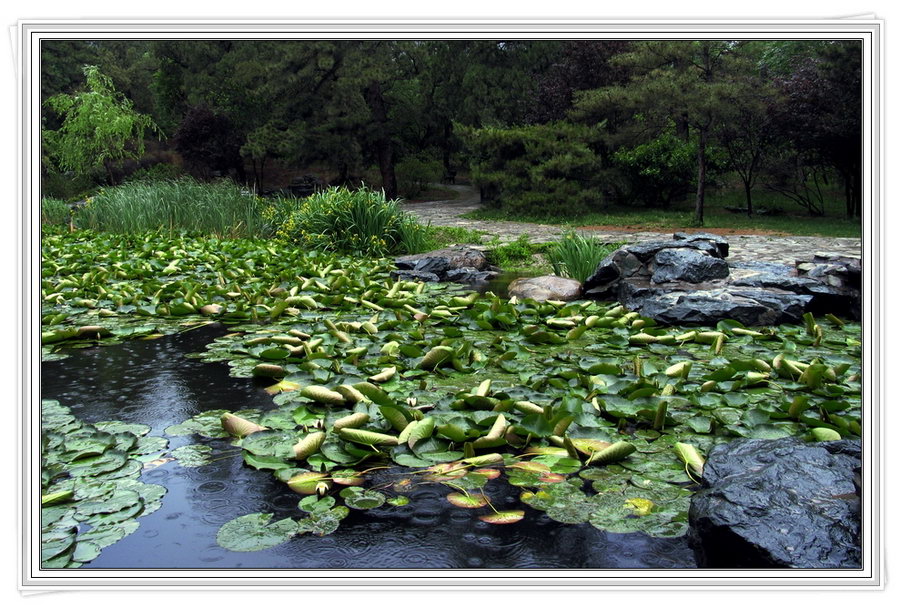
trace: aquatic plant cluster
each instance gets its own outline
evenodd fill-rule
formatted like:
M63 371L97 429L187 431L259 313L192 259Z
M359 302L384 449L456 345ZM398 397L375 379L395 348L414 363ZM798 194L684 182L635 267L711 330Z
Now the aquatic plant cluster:
M231 436L246 465L269 471L299 497L296 517L273 521L270 513L249 513L223 525L216 540L234 551L264 550L304 533L328 534L353 510L407 508L411 490L424 483L446 486L448 502L491 524L527 521L536 510L561 523L586 523L611 532L642 532L656 537L685 534L689 501L710 447L737 437L830 439L861 434L860 326L831 316L796 326L748 328L729 320L707 328L661 327L616 304L589 301L541 303L467 292L462 287L392 280L390 260L354 259L298 250L276 242L154 235L122 236L75 233L45 236L42 285L44 357L60 356L60 348L160 335L216 320L229 324L231 332L195 355L206 361L226 361L235 377L257 378L274 395L272 410L211 410L165 430L167 436L194 436L197 441L170 454L183 466L202 466L216 455L212 439ZM497 483L520 487L521 508L497 507L490 498Z
M111 545L138 529L139 523L136 518L150 514L159 508L166 489L162 486L138 481L142 470L158 465L169 447L166 438L148 435L150 426L110 421L87 424L74 417L68 408L53 400L43 400L41 407L41 540L41 566L47 568L76 568L96 558L104 547Z

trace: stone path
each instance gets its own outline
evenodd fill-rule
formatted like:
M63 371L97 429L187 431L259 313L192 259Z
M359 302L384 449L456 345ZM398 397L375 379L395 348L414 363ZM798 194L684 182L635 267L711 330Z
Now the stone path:
M404 209L414 214L424 223L428 222L436 226L455 226L486 232L484 240L491 240L495 235L502 242L511 242L523 234L528 234L530 242L544 242L558 239L567 230L561 226L503 221L487 221L467 219L459 216L481 208L478 192L473 187L462 185L441 186L454 189L461 194L456 200L404 203ZM792 265L799 259L808 257L816 253L838 254L857 257L861 257L861 238L842 238L795 236L743 235L725 235L729 242L730 249L729 261L760 261L782 263ZM614 231L610 230L578 229L582 233L589 234L607 243L625 242L632 243L670 239L673 233Z

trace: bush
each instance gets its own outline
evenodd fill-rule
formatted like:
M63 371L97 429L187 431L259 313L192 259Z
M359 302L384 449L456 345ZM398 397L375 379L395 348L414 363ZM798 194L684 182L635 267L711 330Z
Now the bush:
M65 173L49 170L42 175L41 186L41 194L43 198L50 198L70 202L82 200L97 190L104 179L102 172L92 171L82 174L70 172Z
M697 149L696 142L683 140L670 131L650 141L631 148L618 149L612 157L624 177L627 197L631 202L639 202L647 206L668 206L672 200L690 192L695 178Z
M266 211L265 215L277 224L275 234L277 238L294 242L303 246L320 250L376 256L421 252L428 248L428 227L419 224L413 216L401 210L396 200L386 200L383 192L370 190L364 187L357 190L350 190L344 187L333 187L298 201L281 201Z
M170 180L176 180L182 176L182 172L177 166L167 163L158 163L146 168L139 169L127 177L125 181L130 182L142 181L147 182Z
M535 216L570 216L587 213L594 210L603 203L600 158L596 151L599 146L599 127L590 127L565 123L552 123L510 128L491 128L475 129L458 127L469 154L472 181L481 189L483 201L488 205L515 214Z
M61 200L52 198L43 198L41 201L41 225L68 225L71 217L71 210L68 204Z
M595 238L572 232L556 243L548 252L547 257L556 275L575 279L583 283L595 270L597 266L605 257L618 248L619 244L605 244Z
M439 182L443 174L443 166L439 160L429 158L422 154L406 158L395 164L395 171L400 193L407 198L414 198L429 188L431 184Z
M263 203L260 199L244 191L231 181L225 180L204 184L188 177L176 180L154 181L135 181L99 191L74 217L79 228L121 233L132 233L156 230L179 231L186 230L233 237L256 236L264 233L265 225L261 214Z
M528 234L520 234L515 241L500 245L498 239L489 243L491 247L488 253L489 262L504 269L527 267L532 265L534 261L534 254L543 253L548 249L549 244L543 243L530 243Z

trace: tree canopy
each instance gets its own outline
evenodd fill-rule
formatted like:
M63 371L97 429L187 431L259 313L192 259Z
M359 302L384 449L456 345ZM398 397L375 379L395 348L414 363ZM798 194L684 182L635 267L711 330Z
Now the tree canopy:
M528 198L538 207L595 208L610 204L665 206L692 191L697 224L702 223L706 189L733 180L744 192L747 213L754 213L752 194L761 186L805 205L811 213L820 210L808 189L818 179L842 185L848 216L861 213L861 47L856 41L807 41L409 40L297 41L261 40L46 41L42 50L42 89L48 168L76 172L143 153L142 140L159 126L172 136L164 146L179 154L184 169L203 179L225 174L262 192L283 185L276 169L319 167L333 184L365 180L394 197L431 178L439 165L446 180L460 171L496 177L507 166L541 176L553 165L552 178L535 181ZM497 203L519 205L524 200L512 174L483 184ZM522 147L508 158L485 159L500 142ZM563 192L578 194L578 206L559 199ZM552 148L554 161L540 155Z

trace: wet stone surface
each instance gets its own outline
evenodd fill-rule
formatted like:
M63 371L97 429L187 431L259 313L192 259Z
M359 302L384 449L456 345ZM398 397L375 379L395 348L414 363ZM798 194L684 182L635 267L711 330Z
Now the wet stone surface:
M692 538L698 549L701 566L714 565L727 568L851 568L860 566L860 518L859 475L861 464L859 441L838 441L808 444L793 438L777 440L737 440L715 448L710 452L703 476L704 488L693 497L690 513Z

